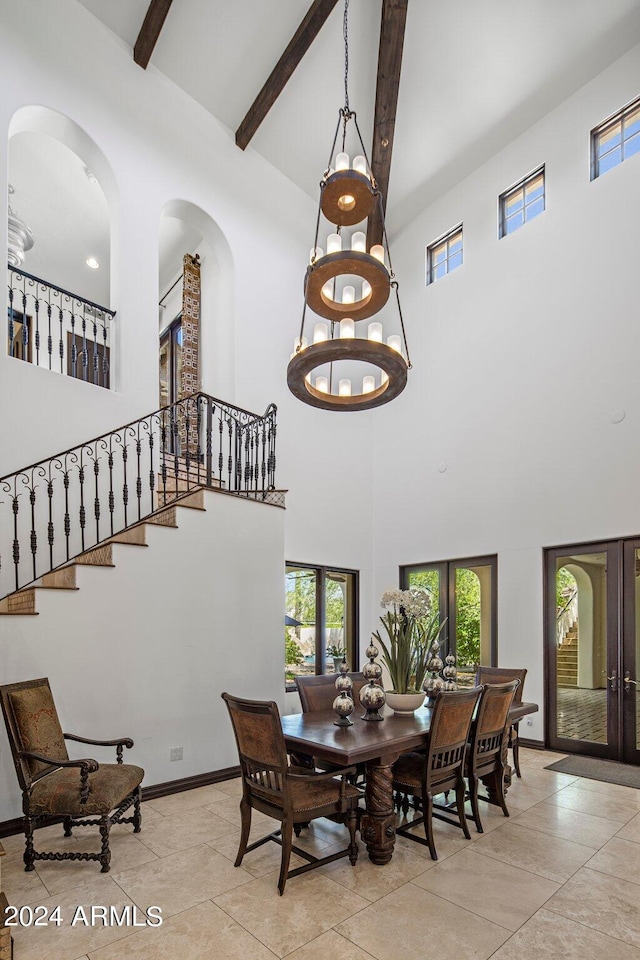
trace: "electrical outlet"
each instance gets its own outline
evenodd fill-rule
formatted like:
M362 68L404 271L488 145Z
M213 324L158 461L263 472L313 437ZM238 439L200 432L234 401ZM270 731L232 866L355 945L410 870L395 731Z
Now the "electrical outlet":
M170 761L179 761L183 759L183 747L170 748Z

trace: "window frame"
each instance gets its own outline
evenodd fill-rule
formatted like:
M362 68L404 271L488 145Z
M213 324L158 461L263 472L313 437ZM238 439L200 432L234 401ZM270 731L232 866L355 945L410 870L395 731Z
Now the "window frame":
M426 246L426 286L429 286L444 278L464 264L464 241L463 222L461 222L454 227ZM460 236L460 263L449 270L449 263L450 257L449 246L451 242L459 234ZM447 245L445 258L437 264L433 264L433 252L445 242ZM434 266L440 266L442 263L446 263L446 271L442 276L438 277L434 276Z
M542 163L528 174L513 184L499 195L498 200L498 239L510 236L546 210L546 164ZM524 218L520 226L510 232L505 229L507 218L506 211L508 199L519 190L523 191L523 209ZM537 197L527 205L525 193L526 185L541 175L542 177L542 193L543 209L528 220L526 213L527 207L538 201Z
M344 573L353 577L353 609L350 611L345 601L345 625L344 630L346 645L347 662L351 671L358 669L359 645L359 570L326 564L322 565L305 562L285 561L285 591L287 573L292 569L314 570L316 578L315 656L315 676L324 675L326 671L326 646L323 642L326 626L326 579L328 573ZM296 690L295 680L289 680L285 678L285 691L291 692ZM347 617L351 621L347 626ZM285 600L285 616L286 614L286 598Z
M445 649L450 649L457 659L457 652L452 637L452 630L456 625L456 596L455 577L457 569L464 569L478 567L489 567L491 572L490 590L488 599L490 604L489 616L490 624L489 653L489 663L482 663L482 648L479 666L498 666L498 553L483 555L399 565L399 581L400 589L410 589L410 574L431 570L437 571L440 583L439 600L440 621L447 620L441 639ZM471 666L466 663L459 666Z
M601 159L598 155L597 145L599 137L619 122L621 126L620 135L620 143L621 157L619 162L614 165L618 166L625 161L624 150L625 139L623 135L625 118L630 114L637 111L640 106L640 97L637 97L605 119L590 131L590 180L593 181L609 171L613 167L601 172L599 168Z

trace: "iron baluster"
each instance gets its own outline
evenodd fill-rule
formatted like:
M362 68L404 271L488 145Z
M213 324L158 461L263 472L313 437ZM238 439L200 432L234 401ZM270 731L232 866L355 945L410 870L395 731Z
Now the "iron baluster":
M55 466L61 468L61 464L58 462L51 461L49 465L49 474L47 482L48 512L47 537L49 548L49 562L51 570L54 566L53 552L55 533L53 519L53 500L54 488L51 476L51 467L55 462Z
M39 315L40 301L37 296L35 299L35 336L36 358L36 365L39 365L40 335L39 326ZM23 356L26 358L29 352L25 349ZM28 330L26 333L26 341L28 344ZM23 334L23 343L25 338ZM25 322L26 320L26 313L25 315ZM26 322L25 327L26 329Z
M123 490L122 495L124 519L124 524L126 528L128 525L128 492L127 474L128 446L126 440L126 431L124 431L124 439L122 442L122 453L123 475ZM117 435L115 440L119 440L119 435Z
M101 386L105 387L109 387L109 367L107 341L107 332L106 319L102 325L102 335L103 339L102 350L102 375Z
M12 508L14 519L13 557L14 568L15 572L15 589L18 590L20 582L19 577L20 549L18 534L18 528L19 496L15 491L14 485L14 494L12 500Z
M161 438L162 453L161 476L163 492L163 504L166 504L166 498L167 468L166 464L167 442L166 410L162 410L162 415Z
M190 490L190 476L191 454L190 421L191 421L190 408L190 402L188 399L185 404L184 415L185 419L184 423L185 441L185 457L187 490Z
M219 410L218 419L219 445L218 464L218 472L220 480L222 483L224 458L223 457L223 423L222 412Z
M206 402L206 485L212 487L212 428L213 408L211 398L207 397Z
M98 352L97 325L95 316L94 315L93 324L93 376L92 383L97 384L98 382Z
M66 546L66 560L70 560L70 551L69 546L71 527L69 508L69 487L70 483L69 474L65 457L65 469L63 475L63 485L65 492L65 502L64 527Z
M63 310L61 304L58 308L59 314L59 345L60 367L61 374L64 373L64 352Z
M10 355L15 357L14 332L14 310L13 306L14 292L13 288L10 284L8 288L9 304L9 308L8 312L9 314L8 333L10 349Z
M202 417L201 402L202 399L199 394L196 400L196 421L197 441L196 448L197 470L197 482L199 486L201 482L202 448L201 443Z
M105 440L101 440L101 447L107 454L107 463L109 480L108 501L108 507L110 519L110 535L114 536L114 522L115 498L113 484L113 473L114 461L112 445L112 436L110 436L108 446Z
M27 296L26 291L23 286L22 301L22 333L21 337L22 341L22 358L27 360L28 358L29 332L27 314Z
M82 332L82 352L81 350L83 374L82 379L87 383L88 377L88 355L86 333L86 316L83 311L81 324Z
M154 446L153 423L153 417L151 417L149 421L149 433L148 437L149 449L149 458L150 462L149 475L150 505L151 512L155 509L155 504L154 500L155 488L154 459Z
M99 456L97 452L97 444L94 451L93 464L93 469L95 481L94 513L96 524L96 543L100 543L100 536L99 527L101 511L99 492Z
M228 468L228 486L229 490L235 489L232 482L234 459L237 461L237 453L235 459L232 454L233 426L233 422L230 417L227 417L227 421L229 441ZM237 437L236 439L236 445L237 443ZM237 472L237 465L236 470Z
M82 550L84 553L85 547L85 536L86 514L84 503L84 479L85 475L83 459L83 451L81 448L80 457L79 475L80 491L80 498L79 519L81 531L81 542Z
M76 319L75 314L72 310L70 319L71 325L70 341L71 345L71 374L75 379L77 376L77 350L75 330L75 323Z
M51 328L51 318L52 306L50 300L47 303L47 327L48 331L47 336L47 348L49 364L49 369L52 370L52 362L53 344Z
M136 453L137 465L136 488L136 495L138 503L138 520L140 520L142 515L141 507L142 489L141 464L141 440L140 441L139 431L136 440Z

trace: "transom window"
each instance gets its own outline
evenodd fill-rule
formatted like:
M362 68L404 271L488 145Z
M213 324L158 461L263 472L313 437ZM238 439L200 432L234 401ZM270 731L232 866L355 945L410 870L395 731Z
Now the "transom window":
M500 196L499 201L500 218L499 235L503 237L513 232L545 210L545 171L543 165Z
M461 224L427 247L427 260L426 283L431 284L463 264L463 229Z
M591 131L591 180L596 178L640 150L640 98L639 98Z
M344 656L350 670L358 667L356 644L358 600L358 571L299 564L287 564L285 576L285 680L287 687L291 686L297 675L317 675L337 672Z

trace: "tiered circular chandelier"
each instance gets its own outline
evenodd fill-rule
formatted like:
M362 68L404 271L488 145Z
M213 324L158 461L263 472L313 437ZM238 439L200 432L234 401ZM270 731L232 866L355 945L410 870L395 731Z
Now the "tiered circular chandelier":
M348 91L348 10L349 0L345 0L343 27L345 50L345 104L340 111L327 167L320 183L320 195L314 241L304 283L304 303L300 329L287 370L287 382L292 393L305 403L327 410L353 411L370 409L388 402L400 394L406 385L408 371L411 367L396 279L392 267L384 219L383 201L362 140L355 112L350 109ZM362 332L362 321L371 319L385 307L393 291L396 301L400 333L393 333L384 342L382 323L374 320ZM373 244L367 252L367 235L359 226L377 212L382 228L382 243ZM357 136L360 152L352 160L345 150L350 122ZM352 377L337 377L338 368L352 373L357 363L365 364L361 391ZM325 250L319 243L322 216L334 227L327 237ZM312 338L304 336L308 309L322 319L314 323ZM341 150L335 154L341 129Z

